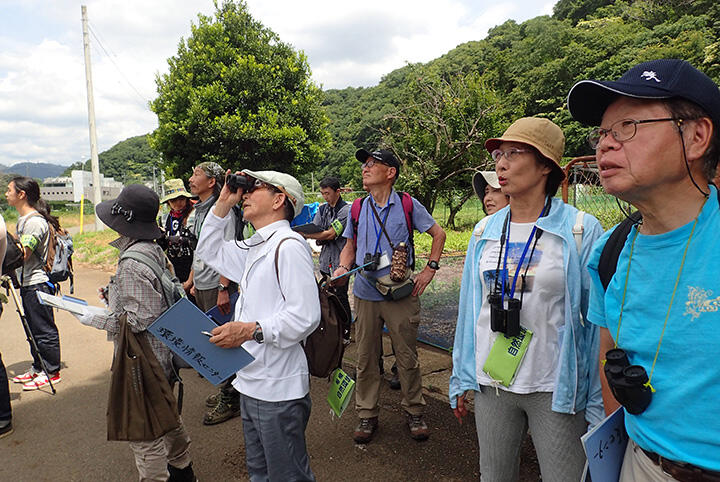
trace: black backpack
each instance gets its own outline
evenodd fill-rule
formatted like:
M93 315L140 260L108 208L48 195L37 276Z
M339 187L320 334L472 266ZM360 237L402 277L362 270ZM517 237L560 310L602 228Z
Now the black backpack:
M639 211L635 211L618 224L609 237L601 253L600 259L598 263L598 273L604 289L606 290L610 282L616 271L618 259L633 225L641 221L642 217ZM720 190L717 191L718 201L720 203Z
M24 263L24 250L18 239L9 232L6 233L7 245L5 256L2 263L2 274L14 276L15 269L22 267Z
M332 287L320 280L318 284L318 292L321 310L321 320L317 328L310 334L302 345L306 356L310 374L317 377L326 378L330 376L334 370L341 367L345 346L343 342L343 326L349 316ZM275 252L275 269L278 286L280 286L278 265L279 249L283 242L290 239L300 240L296 238L284 238L279 242Z

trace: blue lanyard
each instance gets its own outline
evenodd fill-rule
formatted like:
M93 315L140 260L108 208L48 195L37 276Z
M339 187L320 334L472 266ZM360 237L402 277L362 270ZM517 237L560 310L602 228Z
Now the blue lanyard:
M527 240L516 269L511 290L509 294L509 298L514 298L514 295L518 276L521 269L529 247L537 231L537 225L534 225L532 230ZM511 210L508 210L507 229L507 243L504 255L502 279L501 304L502 302L504 305L505 288L507 280L507 267L508 245L510 244ZM543 208L538 218L538 220L544 215L547 207L550 207L547 203Z
M377 223L375 216L371 216L373 221L373 226L377 235L375 248L373 254L375 254L378 252L379 244L382 233L382 226L386 224L386 221L389 214L390 208L389 200L388 203L387 210L380 229L378 228ZM366 216L370 216L370 210L373 208L370 205L369 208L366 212ZM374 199L370 195L370 202L374 202Z

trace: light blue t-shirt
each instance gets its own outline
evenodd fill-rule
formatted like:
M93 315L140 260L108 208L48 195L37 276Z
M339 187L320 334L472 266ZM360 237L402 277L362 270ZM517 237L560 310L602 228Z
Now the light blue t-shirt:
M375 253L377 243L377 252L386 254L389 260L392 256L392 249L385 235L381 231L380 224L376 219L370 206L370 202L374 203L380 219L384 221L385 227L394 245L403 242L407 243L409 239L407 224L400 197L393 188L387 205L381 208L370 195L363 204L358 219L358 229L355 261L358 266L362 265L366 253ZM365 272L356 276L353 287L353 293L360 299L371 301L381 301L385 299L367 278L374 279L390 273L390 266L373 272ZM435 221L422 204L412 197L413 207L412 218L413 228L421 233L426 231L434 225ZM353 222L348 222L343 233L344 238L353 239ZM408 255L408 265L412 264L412 255ZM376 243L379 235L380 242Z
M720 471L720 361L720 243L720 212L716 189L711 186L711 194L700 213L689 247L651 381L656 391L647 409L640 415L625 414L626 428L631 438L643 448L672 460L684 462L715 471ZM611 232L606 233L595 245L588 266L593 283L591 291L588 318L591 322L607 328L620 347L626 351L631 364L643 366L649 376L687 242L695 220L673 231L658 235L638 235L635 240L620 331L618 336L618 324L631 244L637 230L632 228L619 258L616 271L605 294L598 276L597 269L601 252Z

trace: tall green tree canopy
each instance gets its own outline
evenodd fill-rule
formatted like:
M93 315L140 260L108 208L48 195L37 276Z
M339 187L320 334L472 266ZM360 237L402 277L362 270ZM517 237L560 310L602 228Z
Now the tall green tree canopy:
M331 139L326 131L327 117L321 108L322 92L310 81L310 70L305 56L280 40L279 36L251 17L243 0L227 0L216 6L215 18L199 15L189 39L180 41L177 55L169 59L169 72L157 78L158 96L150 105L158 116L159 126L151 137L151 143L163 156L164 165L174 176L185 176L200 161L214 161L227 168L276 169L295 174L306 172L318 166Z

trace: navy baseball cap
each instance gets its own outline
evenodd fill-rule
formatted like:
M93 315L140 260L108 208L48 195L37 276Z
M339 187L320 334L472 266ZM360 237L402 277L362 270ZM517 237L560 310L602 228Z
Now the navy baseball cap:
M397 158L391 151L382 149L370 152L364 149L359 149L355 154L356 159L363 164L370 157L390 167L396 168L396 179L399 175L400 171L400 164Z
M641 99L656 100L675 98L682 98L693 102L707 112L714 124L716 130L720 130L720 91L714 81L684 60L672 59L661 59L641 63L631 68L617 81L584 80L576 83L571 89L568 95L568 108L573 118L581 123L592 126L600 125L604 113L608 106L620 96L624 96Z

